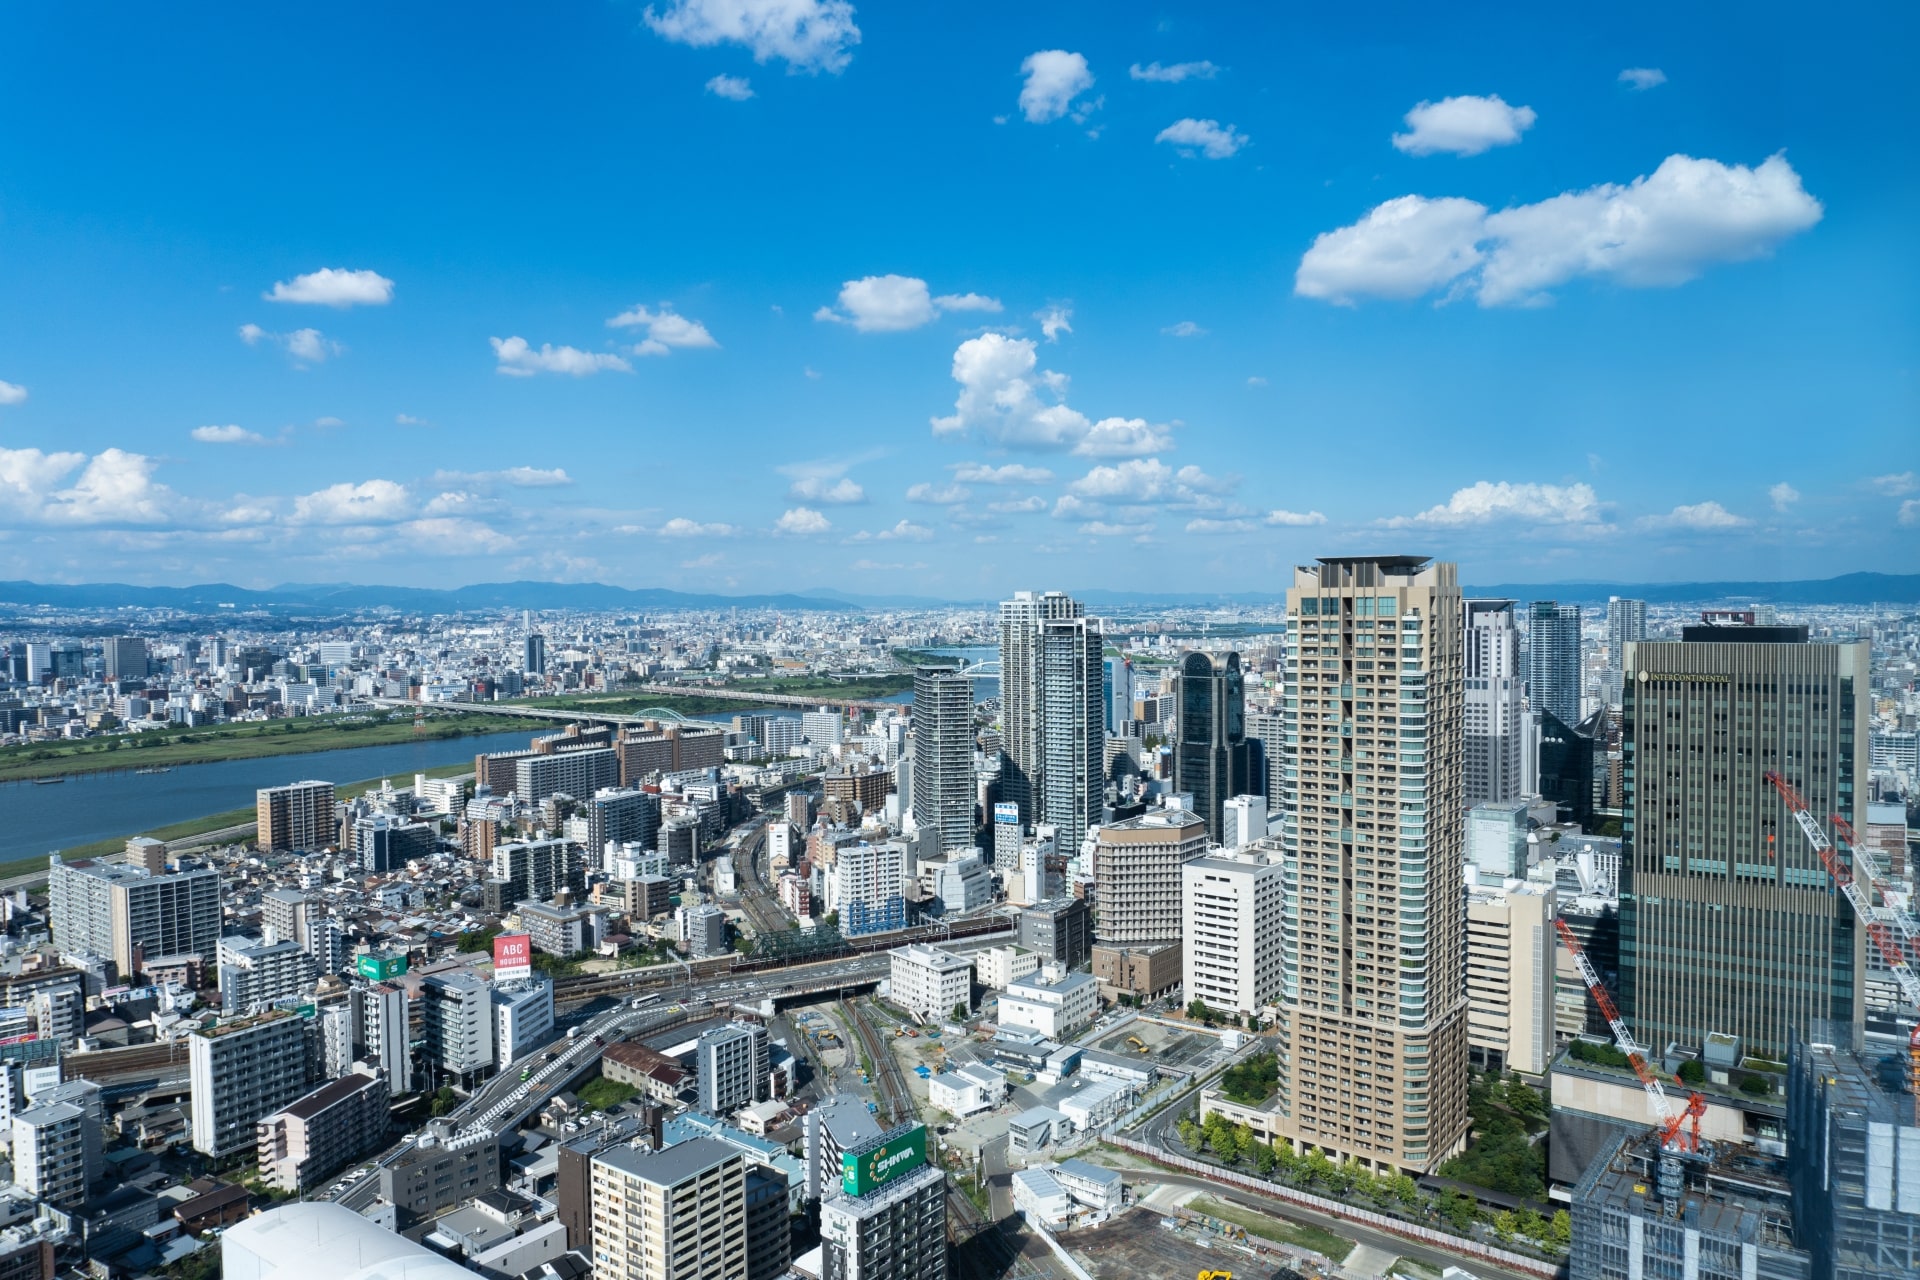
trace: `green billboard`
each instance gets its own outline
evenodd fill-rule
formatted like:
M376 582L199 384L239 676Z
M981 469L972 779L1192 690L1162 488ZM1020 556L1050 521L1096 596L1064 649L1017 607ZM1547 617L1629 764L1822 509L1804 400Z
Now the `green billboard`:
M368 952L360 955L356 962L356 971L362 977L370 981L385 981L405 974L407 970L407 956L403 953Z
M876 1145L843 1153L843 1189L847 1195L864 1196L927 1164L926 1128L917 1123L907 1128L889 1133Z

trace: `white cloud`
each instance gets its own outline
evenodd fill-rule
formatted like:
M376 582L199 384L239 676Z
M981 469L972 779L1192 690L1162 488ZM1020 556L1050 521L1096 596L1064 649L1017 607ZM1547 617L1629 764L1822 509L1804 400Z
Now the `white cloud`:
M1775 511L1786 512L1792 505L1800 500L1802 495L1790 484L1784 481L1772 486L1769 490L1769 497Z
M329 414L315 419L313 425L318 428L329 429L344 427L346 424L344 420Z
M866 557L855 561L848 567L855 571L916 571L925 570L928 566L923 562L878 562Z
M817 476L807 476L797 480L789 487L789 496L794 499L839 505L859 504L866 501L866 495L862 486L848 477L843 476L835 480Z
M296 276L292 280L276 282L270 290L262 295L266 300L283 303L309 304L345 308L357 305L387 305L393 297L394 281L369 270L323 268L314 272Z
M1295 512L1283 509L1273 509L1262 519L1266 525L1285 527L1303 527L1324 525L1328 519L1319 511Z
M661 303L657 312L640 304L609 319L606 325L616 328L645 328L647 336L632 349L632 354L639 356L665 356L674 348L716 348L720 346L701 322L675 314L670 303Z
M1608 184L1493 213L1469 199L1406 196L1386 201L1353 225L1320 235L1303 257L1296 275L1296 294L1346 304L1361 296L1411 298L1446 287L1449 295L1473 294L1482 306L1540 304L1547 290L1578 277L1603 278L1628 287L1676 286L1693 279L1714 263L1743 261L1768 255L1781 241L1818 223L1824 212L1783 156L1777 154L1753 168L1674 154L1654 172L1625 186Z
M1620 72L1617 78L1620 83L1628 84L1636 91L1644 91L1658 86L1667 82L1667 76L1662 70L1655 68L1628 68Z
M737 77L724 74L717 74L708 80L705 85L706 91L717 96L734 101L747 101L755 96L749 81L743 77Z
M1150 503L1169 506L1206 507L1219 505L1214 495L1231 490L1239 483L1237 477L1213 477L1194 464L1176 470L1156 458L1135 458L1113 465L1095 466L1086 475L1068 484L1068 492L1077 497L1107 502Z
M395 425L410 426L427 425L427 420L403 412L395 414Z
M1543 484L1482 481L1455 491L1448 502L1411 517L1393 517L1383 522L1388 527L1460 527L1512 520L1544 525L1595 526L1602 522L1602 506L1593 489L1584 483L1562 486Z
M496 554L514 549L517 545L515 539L480 521L455 517L440 516L412 520L400 525L397 531L419 550L430 553L452 556L470 556L477 553Z
M987 511L999 514L1010 514L1031 513L1045 510L1048 504L1045 498L1038 494L1032 494L1024 498L998 501L987 504Z
M1700 531L1717 531L1749 526L1752 521L1729 512L1718 502L1706 501L1697 504L1679 505L1666 515L1646 517L1639 523L1648 528L1664 528Z
M702 523L683 517L674 517L665 522L657 531L658 536L671 538L720 537L733 537L738 531L735 526L724 523Z
M1428 199L1411 194L1386 201L1370 211L1357 223L1318 235L1302 259L1296 274L1295 294L1348 305L1357 296L1412 299L1444 286L1480 265L1486 209L1474 201L1458 198Z
M482 513L494 513L503 510L505 505L500 499L482 494L463 490L450 490L438 494L426 503L422 510L422 516L433 518L448 516L466 517Z
M1184 338L1189 337L1204 336L1208 331L1192 320L1183 320L1173 325L1162 328L1161 334Z
M298 524L346 525L392 523L403 519L412 513L412 496L404 485L384 479L375 479L357 484L339 483L295 499L291 522Z
M1029 484L1042 484L1052 482L1055 474L1048 469L1009 463L995 468L990 464L968 462L952 465L956 481L967 483L980 483L996 485Z
M845 540L851 544L869 541L910 541L921 542L930 541L935 535L931 528L902 519L895 526L872 533L861 531Z
M1259 375L1250 375L1246 380L1246 385L1250 387L1264 387L1269 385L1269 381L1266 377Z
M560 373L580 377L606 370L631 372L631 365L617 354L589 352L569 346L556 347L546 343L536 350L522 337L515 336L505 339L489 338L496 355L498 373L518 377L529 377L542 372Z
M1046 50L1033 53L1023 60L1020 68L1027 78L1019 96L1019 105L1029 123L1046 123L1059 118L1067 113L1075 97L1092 86L1094 79L1082 54L1061 50Z
M1137 81L1179 83L1188 79L1214 79L1220 69L1208 60L1178 63L1163 66L1157 60L1144 66L1136 63L1129 68L1130 77Z
M1902 503L1897 514L1897 522L1903 526L1911 526L1920 525L1920 499L1908 499Z
M1185 527L1186 532L1211 535L1241 533L1256 531L1260 527L1254 520L1242 518L1216 519L1203 517L1190 520Z
M1163 424L1151 424L1140 418L1127 419L1111 417L1095 422L1072 451L1077 455L1091 457L1131 457L1160 452L1175 448L1170 427Z
M544 469L522 465L495 471L475 472L438 471L430 479L435 485L453 485L464 484L484 487L501 485L519 488L550 488L571 486L575 481L563 468Z
M979 434L996 443L1016 448L1069 449L1086 456L1132 456L1171 448L1171 431L1138 419L1109 418L1095 423L1063 401L1069 381L1063 374L1038 369L1035 341L991 332L963 341L955 351L951 374L961 387L953 414L931 420L935 435Z
M327 338L321 331L313 328L303 328L287 333L270 332L255 324L250 323L240 326L238 333L243 342L250 346L266 342L281 347L296 363L319 364L332 356L344 353L344 345Z
M1899 497L1913 492L1920 487L1920 480L1913 471L1877 476L1868 481L1869 486L1884 495Z
M28 391L24 386L0 380L0 405L14 405L24 402L28 397Z
M1095 536L1108 537L1131 536L1140 537L1151 533L1155 527L1152 522L1128 523L1117 523L1097 520L1084 523L1079 526L1080 532Z
M840 72L851 62L851 47L859 42L862 34L854 22L854 6L846 0L671 0L663 13L650 6L643 15L647 26L663 38L694 47L709 47L724 43L740 44L750 49L756 61L763 64L776 59L788 62L790 72Z
M785 511L775 523L776 533L806 536L827 532L831 527L831 523L821 512L802 506Z
M967 501L972 492L961 484L941 485L923 482L912 485L905 493L908 501L933 505L952 505Z
M190 434L193 439L202 443L225 444L245 444L256 445L266 443L263 436L234 424L221 425L207 425L194 428Z
M1001 311L1000 301L978 293L932 295L926 280L891 274L844 282L838 296L840 312L824 305L813 314L816 321L849 323L860 332L890 332L910 330L932 322L942 311Z
M1522 134L1535 123L1536 114L1531 107L1511 107L1496 94L1488 97L1458 96L1435 102L1421 101L1403 117L1410 131L1392 136L1394 148L1416 156L1447 152L1462 156L1478 155L1493 147L1518 143Z
M1060 333L1073 333L1070 321L1072 312L1070 308L1062 305L1052 305L1041 311L1034 313L1033 318L1040 322L1043 335L1049 343L1055 342Z
M180 500L171 490L152 481L156 463L150 457L111 447L91 457L81 452L45 453L35 448L15 449L0 447L0 524L21 526L40 525L126 526L157 523L174 516ZM77 469L80 474L64 487L60 487Z
M1251 140L1230 124L1223 126L1213 119L1182 118L1156 135L1155 143L1171 143L1188 157L1199 155L1216 160L1230 158Z

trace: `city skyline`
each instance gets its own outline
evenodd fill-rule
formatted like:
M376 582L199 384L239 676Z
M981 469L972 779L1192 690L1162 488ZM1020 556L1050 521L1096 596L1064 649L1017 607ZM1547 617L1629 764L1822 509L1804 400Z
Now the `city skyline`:
M1920 542L1911 385L1914 176L1879 163L1916 94L1897 64L1913 19L1867 9L1814 30L1632 15L1578 43L1539 13L1468 25L1406 10L1391 42L1343 17L1072 6L1039 16L1011 7L970 22L814 0L773 7L756 27L721 0L556 9L535 22L342 12L294 31L277 15L129 16L106 28L25 13L6 24L18 61L0 96L36 127L0 141L0 298L0 578L175 583L591 581L720 593L838 591L985 600L1040 577L1111 588L1178 573L1186 591L1284 590L1296 563L1408 545L1489 581L1805 579L1913 561ZM1342 462L1364 440L1365 481Z

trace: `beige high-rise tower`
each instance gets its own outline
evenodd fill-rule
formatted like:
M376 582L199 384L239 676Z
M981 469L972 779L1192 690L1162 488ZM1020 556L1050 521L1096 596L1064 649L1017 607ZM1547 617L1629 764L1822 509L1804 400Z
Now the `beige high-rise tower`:
M1331 557L1298 569L1288 596L1288 770L1296 801L1286 829L1286 848L1296 864L1298 929L1288 938L1286 989L1295 993L1282 1020L1280 1131L1300 1149L1320 1148L1336 1160L1351 1156L1371 1168L1425 1172L1463 1148L1467 1135L1467 996L1464 979L1464 694L1462 602L1455 565L1413 556Z

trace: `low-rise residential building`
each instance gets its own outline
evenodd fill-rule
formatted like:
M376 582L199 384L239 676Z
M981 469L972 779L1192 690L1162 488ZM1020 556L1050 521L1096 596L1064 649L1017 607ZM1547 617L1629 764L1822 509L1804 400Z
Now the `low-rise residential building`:
M259 1121L257 1129L257 1165L266 1184L294 1194L306 1189L361 1155L384 1145L389 1124L387 1087L374 1068L365 1068L328 1083Z
M995 1108L1005 1101L1009 1087L1004 1072L975 1062L932 1076L929 1080L929 1101L932 1106L956 1117L963 1117Z
M998 1000L998 1017L1002 1025L1026 1028L1052 1040L1071 1034L1092 1021L1099 1008L1099 981L1093 974L1065 972L1050 964L1038 972L1010 983Z
M967 959L922 943L914 943L891 951L890 1000L923 1021L946 1019L955 1008L971 1009L972 964Z
M693 1075L668 1056L637 1042L623 1042L606 1045L602 1054L602 1073L605 1078L632 1086L651 1099L669 1103L677 1101L693 1080Z
M1039 953L1014 944L1004 944L976 953L975 964L981 985L993 990L1003 990L1013 982L1037 971L1042 960Z

